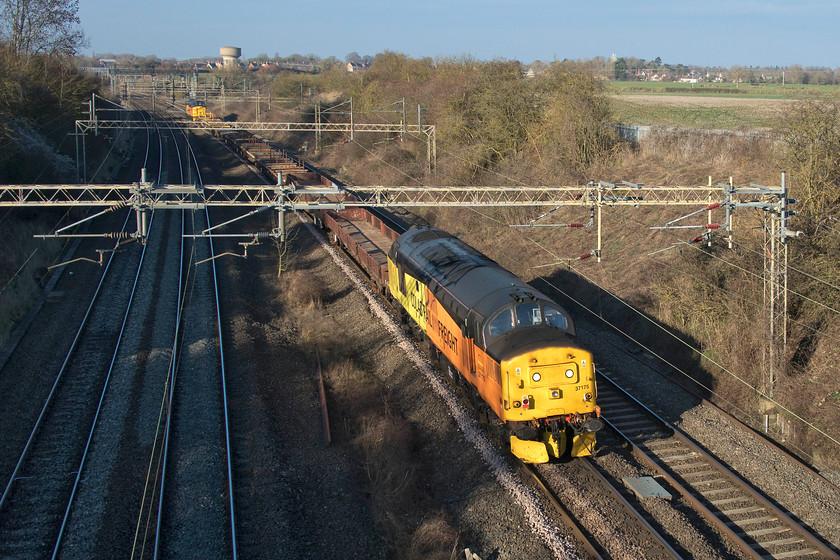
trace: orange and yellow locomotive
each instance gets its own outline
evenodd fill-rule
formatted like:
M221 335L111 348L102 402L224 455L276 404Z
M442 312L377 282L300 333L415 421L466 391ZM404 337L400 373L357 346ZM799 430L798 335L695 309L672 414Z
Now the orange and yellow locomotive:
M592 354L577 341L572 320L566 312L547 297L475 249L446 232L431 228L413 228L396 239L388 253L389 289L392 296L426 335L441 355L456 383L463 385L476 403L509 429L512 453L526 462L542 463L554 458L587 456L593 452L596 431L601 427Z

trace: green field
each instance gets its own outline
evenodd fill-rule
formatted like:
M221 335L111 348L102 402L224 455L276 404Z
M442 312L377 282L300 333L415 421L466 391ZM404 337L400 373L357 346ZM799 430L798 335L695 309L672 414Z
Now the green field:
M640 125L664 125L713 129L774 130L779 119L793 102L804 100L840 100L840 86L790 85L783 87L779 84L697 84L650 82L610 82L608 88L611 98L614 121Z
M671 82L643 82L630 81L626 82L609 82L608 91L613 94L626 95L701 96L734 98L783 99L840 99L840 85L812 85L790 84L783 86L779 84L765 84L699 83L695 84Z

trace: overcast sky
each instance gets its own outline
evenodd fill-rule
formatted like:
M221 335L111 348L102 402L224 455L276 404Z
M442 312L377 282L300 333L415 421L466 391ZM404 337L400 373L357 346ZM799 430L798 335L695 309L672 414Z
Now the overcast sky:
M369 56L388 50L416 57L429 57L469 55L482 60L500 58L524 61L629 56L650 60L660 57L664 63L717 66L809 66L840 67L840 0L588 0L375 0L353 1L325 0L318 2L207 0L188 2L156 0L81 0L79 15L92 46L84 52L153 55L163 58L219 57L219 46L241 46L243 60L261 54L285 56L294 53L343 58L351 52Z

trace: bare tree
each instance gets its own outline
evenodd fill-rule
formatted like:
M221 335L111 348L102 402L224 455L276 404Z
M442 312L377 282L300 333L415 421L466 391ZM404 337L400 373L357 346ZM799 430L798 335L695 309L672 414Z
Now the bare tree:
M80 26L80 20L77 14L79 6L78 0L0 0L0 27L3 37L13 51L18 55L45 54L72 55L88 44Z

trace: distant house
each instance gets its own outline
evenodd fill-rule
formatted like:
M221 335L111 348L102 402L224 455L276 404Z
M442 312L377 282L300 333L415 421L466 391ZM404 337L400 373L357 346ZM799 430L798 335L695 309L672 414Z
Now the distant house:
M101 67L108 68L112 68L116 66L116 60L114 59L99 59L99 64Z
M353 72L365 69L371 65L369 63L357 62L348 62L346 66L347 72Z

